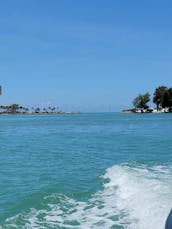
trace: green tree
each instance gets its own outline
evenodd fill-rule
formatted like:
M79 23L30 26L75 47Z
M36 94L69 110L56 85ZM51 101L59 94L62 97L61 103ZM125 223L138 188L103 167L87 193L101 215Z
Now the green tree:
M172 107L172 88L169 88L168 91L168 107Z
M133 100L133 104L135 108L137 108L146 109L150 107L146 104L150 101L150 94L148 93L144 93L146 94L140 94Z
M157 109L160 109L162 106L163 108L167 107L168 103L168 95L169 97L168 92L168 88L165 86L159 86L159 87L155 89L154 95L153 98L153 102L157 105Z
M17 113L20 108L19 104L13 104L9 106L9 109L10 113Z

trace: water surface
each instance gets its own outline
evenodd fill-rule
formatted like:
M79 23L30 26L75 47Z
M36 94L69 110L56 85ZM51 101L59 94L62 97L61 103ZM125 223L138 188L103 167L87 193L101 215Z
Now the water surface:
M0 224L2 229L25 228L110 228L120 229L125 228L136 229L162 229L167 215L172 205L172 143L171 139L172 133L172 114L131 114L109 113L95 114L53 115L0 116L0 169L1 173L0 186Z

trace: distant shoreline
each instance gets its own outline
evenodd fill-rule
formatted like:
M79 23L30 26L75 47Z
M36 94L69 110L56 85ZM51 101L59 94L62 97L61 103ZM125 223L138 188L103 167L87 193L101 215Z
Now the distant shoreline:
M25 113L19 112L17 113L0 113L0 115L61 115L68 114L66 115L75 114L81 114L81 112L65 112L51 113L42 113L44 112L36 113Z
M139 114L148 113L152 113L156 114L154 113L158 114L167 113L172 113L172 110L169 108L153 109L155 108L149 108L147 109L128 109L122 110L122 113L126 114L130 114L132 113L136 114L141 113Z
M51 106L42 108L38 107L34 108L33 106L30 110L28 107L22 106L18 104L13 104L9 105L0 105L0 115L33 115L37 114L40 115L48 115L53 114L57 115L66 114L78 114L81 112L68 112L62 111L59 107Z

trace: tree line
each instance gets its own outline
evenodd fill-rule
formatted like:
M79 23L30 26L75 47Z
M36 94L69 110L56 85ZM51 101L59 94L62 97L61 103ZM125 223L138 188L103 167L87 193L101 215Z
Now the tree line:
M169 108L169 111L172 111L172 87L169 88L165 86L160 86L156 88L153 95L153 103L157 104L156 105L157 110L161 110L163 108ZM144 94L139 94L135 99L134 97L133 104L136 109L149 109L148 101L149 102L151 100L150 97L151 96L148 92Z
M33 106L31 109L33 111L29 111L29 108L22 106L18 104L12 104L10 105L0 105L0 114L20 114L18 113L23 114L32 113L37 114L41 113L43 114L47 114L52 113L50 114L57 113L64 113L58 108L60 107L56 107L52 106L54 107L48 106L50 107L42 108L42 109L38 107L34 108Z

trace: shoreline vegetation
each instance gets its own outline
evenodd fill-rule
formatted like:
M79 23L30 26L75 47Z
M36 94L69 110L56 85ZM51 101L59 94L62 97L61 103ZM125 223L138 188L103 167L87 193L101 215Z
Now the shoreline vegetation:
M132 102L134 108L122 110L122 113L172 113L172 87L170 88L165 87L167 86L160 86L156 88L153 95L153 102L156 106L155 108L149 107L148 103L151 99L150 98L151 95L148 92L144 94L138 94L138 95Z
M65 112L59 109L59 107L51 107L51 106L44 108L35 107L37 108L32 107L30 110L28 107L26 107L22 106L18 104L14 104L10 105L0 105L0 115L15 115L19 114L26 115L32 115L37 114L41 115L56 114L58 115L63 114L80 114L80 112Z

